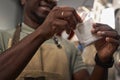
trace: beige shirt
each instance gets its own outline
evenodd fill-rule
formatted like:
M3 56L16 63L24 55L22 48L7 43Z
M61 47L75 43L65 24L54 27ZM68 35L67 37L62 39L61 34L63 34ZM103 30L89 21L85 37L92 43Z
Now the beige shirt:
M46 78L46 80L71 80L72 74L73 74L78 71L82 69L85 69L86 67L82 60L81 55L81 53L77 50L73 44L62 38L58 37L58 39L61 43L62 47L62 49L60 49L55 45L53 40L51 39L42 44L40 48L38 49L36 53L33 57L29 63L22 72L16 80L25 80L26 77L38 78L42 76L45 76ZM0 50L1 52L6 50L11 45L12 37L14 33L14 29L10 29L12 30L1 31L0 36ZM22 24L22 30L20 34L20 40L26 36L34 31L33 29L24 24Z

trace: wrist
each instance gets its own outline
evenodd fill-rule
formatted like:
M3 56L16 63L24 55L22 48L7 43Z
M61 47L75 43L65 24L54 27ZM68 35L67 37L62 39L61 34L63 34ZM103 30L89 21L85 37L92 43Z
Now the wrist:
M50 38L49 35L51 35L47 33L49 32L44 31L41 27L39 28L38 29L38 33L39 37L42 37L42 40L45 41L49 39Z
M96 54L95 59L96 65L97 65L104 68L111 68L113 66L114 60L112 56L109 60L108 60L105 62L104 62L101 60L100 59L97 53Z

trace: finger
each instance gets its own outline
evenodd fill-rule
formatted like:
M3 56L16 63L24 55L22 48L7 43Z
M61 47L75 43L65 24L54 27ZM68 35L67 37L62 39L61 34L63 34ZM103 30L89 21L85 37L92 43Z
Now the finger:
M60 19L67 20L69 24L71 29L75 29L78 22L78 20L77 20L75 15L74 14L75 12L77 16L77 14L74 8L66 7L60 7L62 8L59 7L54 9L55 13L53 13L57 16L54 16L58 19ZM67 30L67 32L68 32L68 31Z
M56 19L52 24L52 26L56 26L57 29L54 30L58 33L64 30L67 30L65 31L69 34L71 30L67 21L59 19Z
M74 31L72 29L67 39L70 40L74 35Z
M57 12L59 13L58 18L62 19L66 19L70 21L68 22L71 22L72 25L74 22L75 27L78 22L78 18L79 19L80 19L79 21L81 21L81 19L78 15L75 10L74 8L68 7L61 7L59 11ZM74 26L73 28L75 28ZM77 17L76 18L76 16L77 16Z
M115 40L117 39L107 37L106 40L107 43L108 41L109 45L110 43L113 50L112 49L113 53L118 47L120 43L119 40ZM109 50L111 51L110 48Z
M117 39L119 35L118 35L116 31L99 31L96 33L98 36L107 37L112 37Z
M77 13L75 9L70 7L65 7L63 8L65 11L69 11L73 13L76 19L76 21L81 23L82 22L83 22L79 15Z
M78 22L81 23L83 22L82 18L78 15L76 11L75 10L74 14Z
M71 29L75 29L76 26L78 22L77 21L75 17L72 12L64 12L63 18L64 16L63 20L64 20L68 21L69 25L70 25Z
M55 16L61 15L60 11L61 13L61 8L57 6L56 6L49 12L53 12L54 13L54 17Z
M106 42L113 43L117 44L118 46L120 43L120 41L114 38L108 37L106 37Z
M107 31L105 30L109 31L107 30L113 30L111 27L105 24L98 23L94 23L93 26L94 32L101 31Z
M73 12L74 10L74 8L68 7L64 7L66 6L62 7L64 6L56 8L55 8L54 12L55 11L58 18L64 18L70 16L65 13L67 12ZM64 16L63 14L64 12Z

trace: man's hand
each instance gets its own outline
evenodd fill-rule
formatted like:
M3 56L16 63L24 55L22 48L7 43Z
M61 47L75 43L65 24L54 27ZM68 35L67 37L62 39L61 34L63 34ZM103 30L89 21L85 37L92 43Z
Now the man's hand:
M49 39L51 37L55 34L63 31L63 29L64 31L65 29L68 34L72 31L70 30L74 30L78 22L81 22L81 19L77 14L74 8L68 7L54 7L50 12L46 18L44 22L39 28L41 28L41 29L45 35L45 39Z
M103 38L95 42L95 45L99 58L102 62L107 62L110 58L111 60L111 58L116 50L119 44L119 40L120 38L117 32L113 29L107 25L103 24L101 24L97 23L93 25L93 28L92 33L94 34L102 37Z

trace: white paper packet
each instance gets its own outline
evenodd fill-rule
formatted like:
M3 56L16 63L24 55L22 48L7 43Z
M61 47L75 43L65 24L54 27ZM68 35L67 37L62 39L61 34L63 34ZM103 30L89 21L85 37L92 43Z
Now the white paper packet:
M87 19L89 20L82 22L84 23L78 23L75 30L75 33L78 38L78 39L82 45L84 47L85 47L91 44L97 40L101 38L102 37L99 37L95 35L92 34L91 31L93 27L91 26L93 26L93 22L92 18Z

